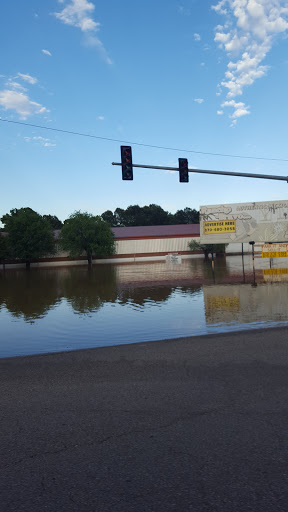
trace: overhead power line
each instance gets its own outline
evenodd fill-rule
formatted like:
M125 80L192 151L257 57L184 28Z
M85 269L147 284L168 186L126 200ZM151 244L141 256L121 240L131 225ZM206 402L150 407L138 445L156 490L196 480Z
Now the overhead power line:
M62 129L39 125L17 121L0 118L0 121L3 122L31 127L61 133L90 138L100 140L113 142L117 142L123 144L158 149L174 151L185 153L189 153L205 155L221 157L238 158L245 159L258 160L271 161L288 162L288 159L263 157L220 153L208 152L178 148L169 147L142 143L100 136L85 133Z

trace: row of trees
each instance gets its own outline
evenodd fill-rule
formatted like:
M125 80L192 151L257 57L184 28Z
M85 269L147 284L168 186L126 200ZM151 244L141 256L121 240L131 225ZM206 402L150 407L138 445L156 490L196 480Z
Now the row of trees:
M112 227L137 226L184 224L188 224L199 223L199 211L187 207L181 210L179 210L174 214L164 210L161 206L155 204L151 204L148 206L131 205L125 209L120 208L116 208L114 212L107 210L101 214L102 219ZM63 223L56 215L42 215L43 219L47 220L51 227L55 230L62 229Z
M30 208L14 209L5 215L0 219L4 225L4 233L0 235L0 262L3 263L9 259L19 259L25 261L28 269L32 260L40 258L46 255L55 253L54 228L52 224L47 216L42 216ZM64 222L61 232L59 240L60 247L69 253L70 257L78 257L85 253L87 257L89 267L92 267L92 257L105 257L113 254L115 250L114 243L114 237L109 225L99 216L94 216L86 212L79 211L74 213Z
M41 215L30 208L13 209L1 218L4 233L0 233L0 264L10 259L17 259L24 260L28 269L32 260L55 253L54 230L61 229L59 244L61 248L69 253L70 257L78 257L84 253L87 257L88 264L91 268L93 257L107 257L115 252L114 239L110 227L123 226L139 226L199 223L199 212L188 208L177 211L174 215L164 210L159 205L151 204L147 206L132 205L125 209L118 208L113 212L108 210L100 216L94 216L86 212L75 211L63 224L55 215Z
M105 211L101 216L111 227L136 226L164 225L179 224L188 224L199 223L199 211L187 207L181 210L179 210L174 214L164 210L161 206L154 204L149 204L151 205L141 207L138 205L132 205L124 209L120 208L116 208L114 212L110 210Z

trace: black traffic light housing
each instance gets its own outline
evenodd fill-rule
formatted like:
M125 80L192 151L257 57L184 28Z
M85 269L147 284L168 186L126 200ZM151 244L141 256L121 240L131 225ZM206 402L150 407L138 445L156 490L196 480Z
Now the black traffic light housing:
M122 180L133 180L133 176L132 155L132 151L131 146L121 146L121 154L122 174Z
M180 158L178 159L179 163L179 181L182 182L188 183L189 181L188 164L188 160L184 158Z

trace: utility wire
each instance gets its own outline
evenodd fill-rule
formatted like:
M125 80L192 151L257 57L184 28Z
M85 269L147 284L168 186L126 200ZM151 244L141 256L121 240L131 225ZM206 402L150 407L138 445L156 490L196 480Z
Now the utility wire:
M150 148L167 150L180 152L214 156L222 157L237 158L257 160L271 161L288 162L288 159L275 158L259 157L243 155L228 154L208 152L192 150L169 147L155 145L135 142L99 136L94 135L90 134L55 128L39 125L17 121L0 118L0 121L3 122L20 125L52 131L56 132L63 133L101 140L122 143L122 144L138 146L146 147Z

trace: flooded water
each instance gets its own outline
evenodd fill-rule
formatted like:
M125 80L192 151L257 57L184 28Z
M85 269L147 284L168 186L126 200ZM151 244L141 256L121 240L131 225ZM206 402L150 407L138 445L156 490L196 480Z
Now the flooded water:
M26 270L0 270L0 357L34 354L148 341L269 326L288 325L288 264L285 258L270 260L256 259L254 271L251 257L232 256L216 259L214 270L210 261L205 262L201 259L182 260L180 264L162 262L158 263L110 265L97 265L90 271L85 267L74 267Z

